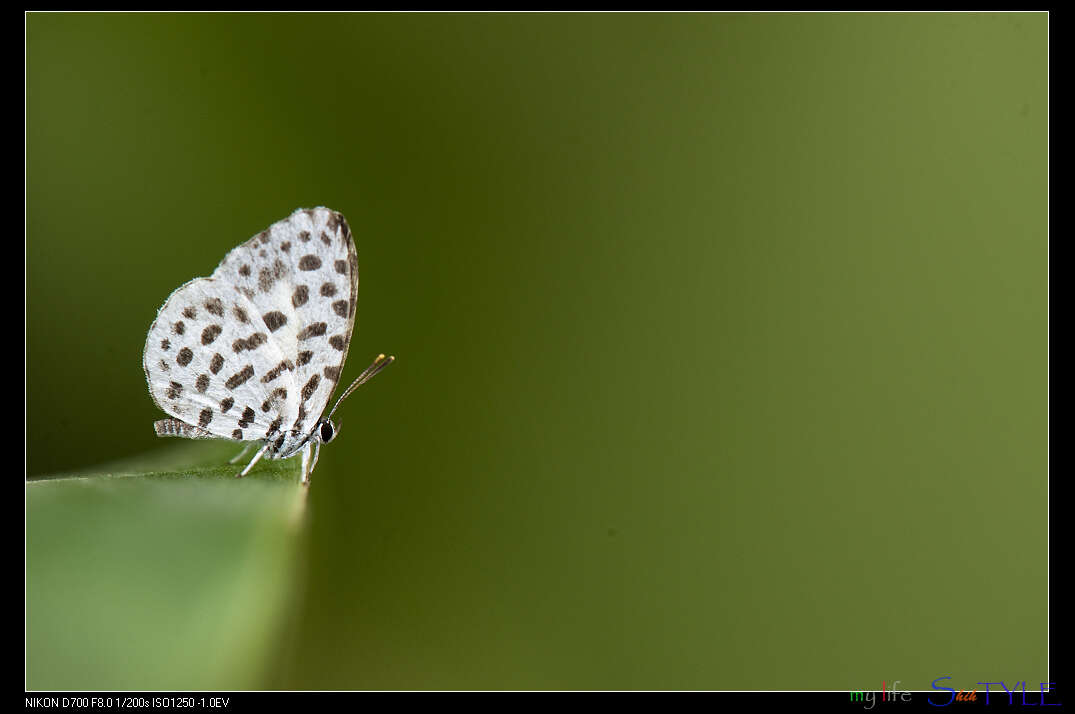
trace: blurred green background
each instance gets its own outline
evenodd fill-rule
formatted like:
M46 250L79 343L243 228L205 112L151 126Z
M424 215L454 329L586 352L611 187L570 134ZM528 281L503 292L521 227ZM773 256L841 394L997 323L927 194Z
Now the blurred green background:
M324 450L310 492L290 615L256 684L268 688L878 689L882 679L925 690L933 679L1047 681L1046 604L1047 375L1047 14L35 14L26 16L27 471L31 476L72 471L161 447L140 361L147 328L171 290L211 271L229 249L301 206L325 205L345 213L357 239L361 280L357 328L344 378L352 378L382 350L399 360L342 407L342 437Z

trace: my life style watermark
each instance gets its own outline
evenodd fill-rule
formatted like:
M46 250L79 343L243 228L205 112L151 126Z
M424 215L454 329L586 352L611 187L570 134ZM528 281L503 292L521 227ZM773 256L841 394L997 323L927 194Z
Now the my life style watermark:
M977 682L978 687L984 687L981 691L986 707L991 704L1002 703L1008 706L1059 706L1063 703L1059 701L1046 701L1046 695L1055 695L1055 682L1041 682L1038 693L1032 687L1028 696L1026 681L1015 682L1011 689L1003 680L993 682ZM883 680L881 690L850 690L850 701L855 702L863 702L863 709L870 710L881 702L910 702L913 694L907 690L899 690L900 680L894 680L890 686ZM932 681L932 688L939 692L948 692L947 696L927 696L927 702L934 707L946 707L957 702L978 702L980 691L977 687L969 691L962 689L957 690L944 684L952 676L942 676ZM1000 693L995 686L1000 685L1008 696L1007 701L997 698Z

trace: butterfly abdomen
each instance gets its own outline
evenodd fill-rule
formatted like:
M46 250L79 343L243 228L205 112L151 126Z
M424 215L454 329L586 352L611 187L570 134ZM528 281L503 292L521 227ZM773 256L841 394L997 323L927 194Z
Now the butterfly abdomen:
M204 429L189 424L177 419L166 419L154 422L154 429L157 436L162 437L167 437L171 436L183 438L198 439L215 439L220 437Z

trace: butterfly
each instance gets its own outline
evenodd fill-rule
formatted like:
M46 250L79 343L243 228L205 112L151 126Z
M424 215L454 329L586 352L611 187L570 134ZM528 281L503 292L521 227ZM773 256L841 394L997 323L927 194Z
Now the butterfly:
M237 477L245 476L262 457L279 460L302 454L302 484L308 485L322 445L335 439L340 427L331 419L342 400L396 359L382 354L356 378L324 416L345 364L354 325L358 284L357 254L350 228L341 213L322 207L298 210L229 252L210 277L195 278L175 290L161 307L148 332L142 364L154 404L172 417L153 423L157 436L249 442L230 463L237 463L254 445L260 448Z

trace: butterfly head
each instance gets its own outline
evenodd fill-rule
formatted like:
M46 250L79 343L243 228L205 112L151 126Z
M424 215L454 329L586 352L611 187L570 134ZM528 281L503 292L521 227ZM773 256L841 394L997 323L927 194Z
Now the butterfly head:
M335 438L339 431L339 427L329 418L325 418L320 421L316 430L318 440L322 443L329 443Z

